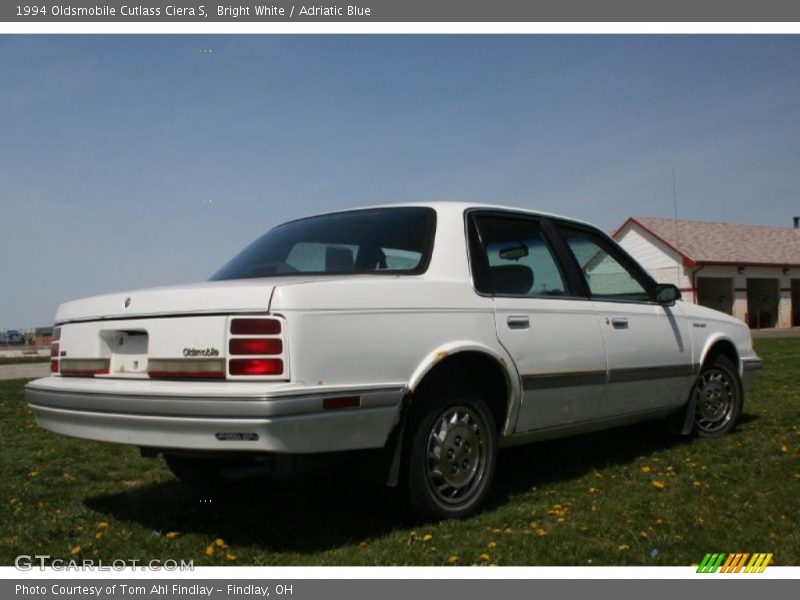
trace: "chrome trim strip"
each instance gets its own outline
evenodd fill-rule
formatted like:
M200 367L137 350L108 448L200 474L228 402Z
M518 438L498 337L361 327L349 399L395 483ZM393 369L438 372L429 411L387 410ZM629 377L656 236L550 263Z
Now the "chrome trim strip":
M526 391L531 390L588 385L602 385L606 383L607 378L607 374L606 370L590 371L568 372L549 374L549 373L522 375L523 389Z
M555 373L527 374L522 376L523 390L532 390L589 385L601 385L605 383L622 383L684 377L690 377L698 372L700 365L690 364L688 365L679 365L612 369L609 373L604 370Z
M673 365L671 366L664 366L635 368L615 369L610 372L610 383L620 383L644 381L692 376L695 372L694 365Z

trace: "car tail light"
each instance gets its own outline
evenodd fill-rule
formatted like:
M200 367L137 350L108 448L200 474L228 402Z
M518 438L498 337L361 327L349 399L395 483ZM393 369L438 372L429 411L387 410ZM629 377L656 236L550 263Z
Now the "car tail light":
M105 374L109 373L109 367L110 363L109 359L61 359L60 364L60 372L61 376L74 377L92 377L96 375Z
M231 378L262 378L285 379L289 375L285 360L287 356L283 321L277 317L233 317L229 323L227 376Z
M276 335L281 333L281 323L279 320L270 318L237 318L231 320L230 327L230 333L234 335Z
M148 363L148 376L153 379L225 379L225 359L150 359Z
M247 359L229 359L229 371L231 375L248 376L259 376L278 375L283 374L284 365L282 359L268 358L251 358Z
M61 330L60 326L53 329L53 334L51 344L51 358L50 371L54 374L59 374L59 358L60 346L58 342L60 340Z
M283 349L283 344L281 339L277 338L237 338L229 340L229 354L234 355L278 355L282 353Z

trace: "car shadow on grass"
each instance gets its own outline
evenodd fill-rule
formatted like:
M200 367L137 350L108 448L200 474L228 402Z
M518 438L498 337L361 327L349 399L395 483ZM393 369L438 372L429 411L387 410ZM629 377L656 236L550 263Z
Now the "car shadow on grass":
M402 495L387 487L364 481L350 470L340 470L333 468L325 472L276 478L268 477L234 483L222 494L202 494L176 480L139 487L134 490L87 498L84 503L93 510L112 515L118 520L135 522L153 531L180 531L183 535L197 533L209 538L222 537L228 544L251 546L273 552L315 553L382 535L394 529L413 525L414 521Z
M402 492L359 479L352 469L343 467L309 475L260 479L234 484L222 495L204 496L175 480L140 487L129 491L90 497L84 501L88 507L122 521L132 521L150 530L163 532L177 530L185 534L196 533L208 537L222 537L229 544L249 546L271 552L317 553L419 525L410 510ZM503 506L515 495L563 481L581 478L589 472L609 466L631 464L640 458L691 442L691 438L682 438L665 433L663 423L655 422L596 433L504 449L499 454L497 472L486 510L490 511ZM743 415L743 423L758 418L753 415Z

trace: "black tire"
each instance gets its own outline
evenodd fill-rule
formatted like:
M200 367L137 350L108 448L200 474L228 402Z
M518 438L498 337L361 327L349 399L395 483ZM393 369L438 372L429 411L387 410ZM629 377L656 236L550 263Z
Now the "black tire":
M718 355L707 362L703 367L692 390L691 403L694 407L694 431L701 437L718 437L729 433L735 429L742 414L744 397L743 386L736 367L730 359L723 355Z
M199 492L217 494L224 490L227 483L221 472L222 461L217 459L166 454L164 458L169 469L178 480Z
M438 519L463 518L477 511L485 499L494 475L497 451L497 430L494 417L487 405L478 395L471 391L451 392L430 393L416 399L412 411L406 451L406 483L411 505L420 516Z

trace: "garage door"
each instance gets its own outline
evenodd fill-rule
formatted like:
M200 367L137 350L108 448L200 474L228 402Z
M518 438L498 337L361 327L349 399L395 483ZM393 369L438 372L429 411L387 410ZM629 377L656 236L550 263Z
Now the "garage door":
M697 279L698 304L714 309L732 316L733 308L733 278L716 278L706 277Z

